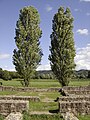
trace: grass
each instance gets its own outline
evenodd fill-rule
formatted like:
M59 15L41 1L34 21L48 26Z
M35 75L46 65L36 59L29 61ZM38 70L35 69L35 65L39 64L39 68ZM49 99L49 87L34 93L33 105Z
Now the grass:
M18 93L17 91L0 91L0 95L14 95Z
M49 112L47 111L57 110L58 108L58 106L56 102L30 102L30 111L42 111Z
M44 115L46 114L38 115L29 115L28 113L24 112L23 116L23 120L63 120L63 118L60 118L62 117L58 114L52 115Z
M90 85L90 79L72 79L69 84L69 86L83 86Z
M44 80L37 79L33 79L35 80L30 80L30 83L29 87L32 87L43 88L56 87L60 87L60 84L55 80L51 80L47 79L49 80L43 79ZM18 87L22 87L21 82L20 83L21 79L15 79L7 81L0 79L0 82L2 82L3 86L11 86Z
M0 113L0 120L4 120L4 118Z
M44 112L42 111L46 112L53 111L58 109L58 103L53 101L55 100L55 99L60 96L60 93L58 92L26 92L10 91L0 91L0 95L10 95L25 96L36 96L40 97L40 100L42 101L38 102L30 102L29 104L30 108L30 112L33 111L40 111ZM57 80L45 79L37 79L35 80L36 79L30 81L30 86L28 87L43 88L41 89L45 88L56 87L61 87L58 81ZM24 117L23 120L31 120L29 119L34 120L53 120L51 119L56 120L63 120L62 117L61 119L59 114L49 115L29 115L29 117L26 113L26 116L24 113ZM76 80L74 79L70 81L69 86L81 86L90 85L90 79L82 79ZM4 83L3 84L3 86L7 86L22 87L21 82L20 84L21 79L17 79L6 81L5 81L1 79L0 78L0 82ZM79 116L79 120L90 120L90 115L86 115L88 116ZM0 116L0 120L3 120L2 116Z
M88 115L82 116L82 115L78 117L79 119L80 120L90 120L90 115Z
M29 87L45 88L56 87L61 87L60 82L59 84L58 80L46 79L33 79L35 80L30 80L30 86ZM77 79L72 79L69 84L69 86L81 86L90 85L90 79L79 79L75 80ZM15 79L7 81L0 79L0 82L2 82L3 86L9 86L22 87L21 82L20 84L21 79Z

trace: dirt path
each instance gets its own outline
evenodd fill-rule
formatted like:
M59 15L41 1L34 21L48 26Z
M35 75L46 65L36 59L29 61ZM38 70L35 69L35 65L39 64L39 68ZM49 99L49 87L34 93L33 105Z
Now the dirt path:
M29 113L33 115L34 114L42 115L40 114L52 115L53 115L53 114L47 111L33 111Z

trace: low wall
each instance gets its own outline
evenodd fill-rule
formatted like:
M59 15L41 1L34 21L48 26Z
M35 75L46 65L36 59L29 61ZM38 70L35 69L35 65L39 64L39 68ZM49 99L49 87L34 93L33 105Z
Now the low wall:
M65 102L61 101L63 102L59 102L59 112L61 113L65 113L69 111L70 111L76 115L80 114L81 115L88 115L89 114L90 116L90 101L85 101L81 102L83 101L77 101L67 102L63 101Z
M64 87L61 89L60 90L61 94L65 96L57 98L56 102L57 100L58 102L59 108L59 112L61 113L65 113L69 111L69 110L75 114L77 115L80 114L86 115L90 114L90 86L81 86L83 87L79 86L81 87Z
M11 96L3 95L5 96L0 96L0 100L19 100L32 101L36 102L40 101L40 98L36 96Z
M86 95L90 95L90 84L89 86L85 86L73 87L63 87L60 91L63 95L68 96L71 94L80 95L84 95L82 94Z
M80 101L90 101L90 95L75 95L73 96L66 96L57 98L57 101L60 102L66 102L67 100L67 102Z
M63 87L63 90L66 90L73 91L71 90L76 91L77 90L82 91L87 90L85 91L90 91L90 85L86 86L67 86Z
M52 88L44 89L40 88L26 87L20 87L6 86L0 86L0 91L13 91L26 92L46 92L50 91L48 92L52 91L51 92L55 91L59 91L60 88Z
M5 116L10 115L8 114L13 113L20 112L21 113L26 110L27 112L29 109L29 102L28 101L16 100L0 100L0 114L1 114Z

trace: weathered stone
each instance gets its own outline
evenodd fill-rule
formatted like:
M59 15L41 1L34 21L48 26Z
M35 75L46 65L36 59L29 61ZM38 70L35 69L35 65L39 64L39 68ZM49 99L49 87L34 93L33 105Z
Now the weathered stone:
M72 102L66 101L59 101L59 105L58 103L59 107L59 111L60 113L64 113L68 112L68 109L72 109L71 110L75 115L80 114L82 115L86 115L90 114L90 101L70 101Z
M15 113L11 113L4 119L7 120L22 120L23 119L23 115L19 112Z
M66 96L75 95L90 95L90 84L89 86L85 86L73 87L69 86L69 87L66 86L61 89L60 88L60 92Z
M12 95L14 96L10 95L12 96L8 95L10 96L4 95L5 96L0 96L0 100L24 100L28 101L26 100L31 101L37 102L40 101L40 98L36 96L18 96Z
M62 115L64 119L65 120L79 120L74 114L70 112L65 112L67 113L63 114Z
M70 102L77 101L90 101L90 95L75 95L71 96L72 95L68 96L63 96L58 98L57 100L60 102L61 100L61 102L64 101L62 102L66 101Z
M63 87L61 90L60 88L60 92L64 95L65 95L65 96L57 98L56 102L57 100L58 102L59 108L59 112L62 113L67 113L69 108L70 110L71 108L71 110L75 115L80 114L85 115L90 114L90 86L81 86L83 87L79 86L81 87Z
M40 88L28 87L19 87L5 86L0 86L0 91L13 91L26 92L45 92L52 91L50 92L57 91L58 92L60 88L52 88L44 89Z
M29 101L15 100L0 100L0 114L4 115L5 116L6 116L13 112L14 113L20 112L21 113L24 111L28 111L29 109Z

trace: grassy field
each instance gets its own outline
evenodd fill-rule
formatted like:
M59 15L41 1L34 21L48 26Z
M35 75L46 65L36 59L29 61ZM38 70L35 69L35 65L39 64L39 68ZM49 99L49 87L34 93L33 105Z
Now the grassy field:
M48 79L33 79L35 80L30 80L30 83L29 87L45 88L54 87L61 87L60 83L56 80ZM69 86L81 86L90 85L90 79L81 79L75 80L77 79L72 79L69 84ZM1 81L3 85L6 86L11 86L22 87L21 82L20 83L21 79L15 79L7 81L0 79L0 83Z
M29 103L30 107L30 112L36 111L41 112L47 112L54 111L58 109L58 103L53 101L55 100L55 99L60 96L60 93L58 92L25 92L9 91L0 91L0 95L9 95L24 96L37 96L41 99L40 100L39 102L31 102ZM30 86L28 87L43 88L47 88L54 87L52 88L57 87L61 87L61 86L57 80L53 80L49 79L48 80L44 79L35 79L30 81ZM31 120L29 119L34 120L53 120L51 119L56 120L63 120L62 117L61 119L59 114L56 114L52 115L28 115L30 116L24 115L25 116L23 120ZM76 80L74 79L70 81L69 86L81 86L90 85L90 79L80 79ZM20 83L21 79L17 79L6 81L5 81L1 79L0 78L0 82L2 82L3 86L7 86L22 87L21 82ZM86 115L88 116L79 116L79 120L90 120L90 116ZM0 118L0 120L2 120L2 118Z

